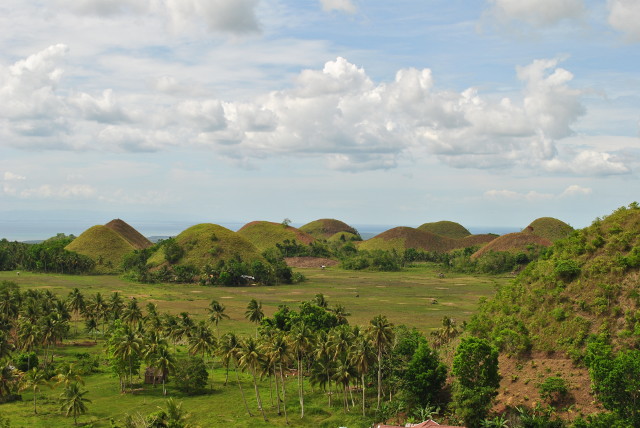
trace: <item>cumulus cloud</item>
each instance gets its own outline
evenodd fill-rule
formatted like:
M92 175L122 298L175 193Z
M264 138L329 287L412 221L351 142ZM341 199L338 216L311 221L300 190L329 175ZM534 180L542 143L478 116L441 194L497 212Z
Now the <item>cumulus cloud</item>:
M26 177L18 174L13 173L9 171L5 171L3 175L4 181L19 181L26 180Z
M30 199L32 198L47 199L65 199L88 198L94 195L96 191L92 186L82 184L57 186L47 184L34 188L30 188L20 191L20 198Z
M335 10L353 14L357 9L351 0L320 0L322 7L324 11L330 11Z
M509 190L489 190L484 193L484 198L492 200L514 200L534 202L544 200L561 199L578 196L582 196L591 195L592 189L583 187L578 185L570 185L563 191L557 194L547 193L541 193L536 191L520 192Z
M166 0L166 10L171 21L175 28L182 30L190 28L194 22L202 20L209 30L237 34L255 33L261 30L256 15L255 10L259 2L258 0Z
M584 0L488 0L492 11L499 19L506 20L515 20L523 22L536 27L547 27L555 25L563 20L568 20L580 18L584 12L585 8Z
M640 22L640 3L636 0L608 0L609 15L608 20L609 24L615 29L625 34L628 40L632 42L640 42L640 25L637 24Z

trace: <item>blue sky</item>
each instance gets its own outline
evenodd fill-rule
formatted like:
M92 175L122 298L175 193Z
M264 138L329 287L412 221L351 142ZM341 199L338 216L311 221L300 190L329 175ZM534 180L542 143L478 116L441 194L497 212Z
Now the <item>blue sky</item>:
M78 233L88 226L119 217L144 230L145 224L168 222L243 222L291 218L296 225L320 218L336 218L352 224L416 225L446 219L467 225L522 228L538 217L552 216L582 228L595 218L638 199L640 152L640 3L636 0L424 0L420 1L308 0L5 0L0 7L0 233L10 239L23 239L18 224L50 224L50 232Z

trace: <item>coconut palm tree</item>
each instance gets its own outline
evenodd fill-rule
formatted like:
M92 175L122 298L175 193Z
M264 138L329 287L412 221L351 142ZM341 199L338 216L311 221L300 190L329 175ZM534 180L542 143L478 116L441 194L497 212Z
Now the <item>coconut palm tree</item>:
M107 304L110 316L108 317L112 320L120 319L121 316L124 309L124 302L122 298L118 292L113 292L109 298L109 300Z
M361 375L362 393L362 410L363 416L365 416L366 386L365 377L374 361L375 357L375 352L369 339L369 338L363 335L358 335L350 351L351 360L356 370Z
M217 342L203 319L197 324L188 338L189 352L193 355L201 353L204 361L206 354L211 354L215 348Z
M345 413L348 409L348 399L347 392L352 379L356 377L356 372L354 367L347 355L343 354L337 359L336 364L334 378L337 384L341 384L343 387L343 402Z
M66 417L73 415L74 421L74 425L77 425L77 419L78 415L86 413L87 409L86 404L92 402L83 396L89 392L87 391L82 391L77 383L71 383L66 385L64 390L60 396L61 405L60 410L64 412Z
M314 340L313 332L311 330L306 324L300 323L293 328L289 333L288 339L293 353L297 361L298 379L298 388L301 411L301 418L304 418L304 399L303 360L311 348Z
M245 312L245 316L250 322L254 322L257 326L264 317L264 313L262 309L262 304L255 299L252 299L249 303ZM256 339L258 335L258 329L256 326Z
M228 315L224 313L226 309L224 305L218 302L217 300L213 299L210 303L208 309L207 307L207 312L209 312L209 316L208 318L209 322L214 323L216 328L216 337L219 338L219 333L218 326L219 322L223 319L231 319Z
M382 386L382 358L383 354L392 344L394 336L393 326L384 315L377 315L370 321L369 334L374 347L377 353L378 371L378 385L377 408L378 410L380 406Z
M267 353L274 362L274 364L278 366L280 378L281 388L283 395L282 401L286 424L289 424L286 406L286 386L283 371L283 366L289 363L290 357L290 346L285 335L281 331L271 337L267 347ZM277 398L278 402L278 414L280 414L279 408L280 400L279 393ZM276 373L276 387L278 383L278 376Z
M223 361L226 360L233 364L234 371L236 375L236 380L242 396L245 407L249 416L253 416L249 409L240 381L237 371L239 351L240 351L240 343L237 337L234 333L226 333L222 338L219 348L218 347L219 352L222 356Z
M74 288L69 294L67 298L67 305L70 310L74 313L76 317L75 328L75 333L77 336L77 319L81 313L85 311L85 302L84 297L82 293L78 288Z
M150 361L152 366L161 371L163 376L162 377L163 395L167 396L166 384L166 380L168 376L169 372L175 370L175 366L176 362L174 357L169 351L167 346L160 346L157 350L153 355L153 357Z
M43 385L50 387L49 381L47 377L45 372L38 367L34 367L25 373L21 380L20 390L30 390L33 392L34 408L34 414L37 414L37 397L40 390Z
M133 329L126 325L122 325L122 330L119 336L115 338L114 348L113 351L114 357L119 358L127 362L129 369L129 382L130 390L132 390L133 368L133 362L140 354L142 350L142 346L143 342L141 338Z
M135 325L136 324L143 319L143 315L135 297L133 297L127 304L125 308L122 312L122 317L123 321L131 325Z
M258 344L253 338L249 337L246 341L241 342L239 352L239 360L240 366L248 370L252 375L255 393L258 407L262 414L264 420L267 421L266 415L265 415L257 383L257 378L256 374L261 364L263 357L262 353Z

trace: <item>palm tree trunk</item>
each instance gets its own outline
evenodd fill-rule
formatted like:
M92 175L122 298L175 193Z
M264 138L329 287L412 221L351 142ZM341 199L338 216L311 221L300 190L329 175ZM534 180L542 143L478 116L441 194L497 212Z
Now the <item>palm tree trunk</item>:
M167 395L165 383L165 376L163 376L162 387L163 385L163 396L166 396Z
M286 385L282 369L282 364L280 364L280 374L282 383L283 397L283 408L285 416L285 420L287 425L289 424L288 417L286 409Z
M277 414L281 416L280 403L280 396L278 380L275 361L274 361L272 370L274 378L275 378L276 396L277 408Z
M382 369L381 365L382 355L382 350L380 347L378 350L378 384L377 405L377 411L380 407L381 397L381 373Z
M362 383L362 405L363 417L366 416L365 413L365 380L364 371L361 375Z
M255 370L252 370L252 374L255 392L258 406L262 414L264 421L267 421L266 415L265 415L260 396L255 374Z
M237 369L234 363L234 371L236 375L237 381L243 400L245 407L249 416L251 417L253 416L249 409L246 399L246 398L242 389Z
M302 374L302 360L300 357L298 360L298 382L299 396L299 400L301 408L301 416L299 417L303 418L304 416L304 392Z

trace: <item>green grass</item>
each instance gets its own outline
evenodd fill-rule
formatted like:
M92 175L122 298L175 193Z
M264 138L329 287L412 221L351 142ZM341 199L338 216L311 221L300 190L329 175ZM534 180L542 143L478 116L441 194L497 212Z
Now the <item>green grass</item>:
M574 230L571 226L560 220L549 217L542 217L533 221L525 230L529 230L532 234L543 237L553 242L568 237Z
M334 219L319 219L306 224L300 227L300 230L313 236L319 239L328 239L340 232L346 232L359 237L357 230L342 221Z
M134 246L132 245L117 232L106 226L98 225L88 229L69 244L66 249L89 257L96 262L95 272L100 273L112 273L120 271L120 266L124 255L134 250Z
M283 302L296 309L300 301L310 300L316 293L324 293L330 305L343 304L352 315L348 318L351 324L366 325L376 314L384 314L394 323L417 327L426 334L441 325L442 316L447 315L462 323L476 310L479 298L492 296L496 285L507 282L508 278L448 274L446 278L437 278L438 270L433 266L424 264L409 268L401 272L355 272L334 268L301 270L309 280L301 284L266 287L205 287L193 285L140 284L125 281L115 276L73 276L7 272L0 272L0 281L9 280L18 283L20 287L48 289L57 295L64 297L76 286L87 296L100 291L105 297L117 290L125 297L137 297L142 307L149 301L156 303L161 311L177 312L188 311L196 319L204 316L207 305L214 298L226 305L230 319L220 323L220 335L230 330L240 334L254 334L255 326L244 319L244 312L251 297L261 301L266 315L271 316ZM241 375L244 390L254 417L250 419L245 413L240 394L231 374L229 385L223 387L224 371L217 363L211 374L213 391L201 396L187 397L170 388L170 395L182 402L194 425L205 427L215 426L254 427L285 426L284 420L270 405L268 380L261 382L260 389L269 421L264 423L256 408L255 395L248 375ZM165 404L160 387L142 386L143 390L135 394L119 394L118 380L102 365L103 372L85 377L90 402L88 414L80 417L78 422L96 427L110 427L109 418L122 419L126 413L149 414ZM344 415L338 395L332 408L328 408L326 395L307 386L308 394L305 399L305 418L300 420L296 381L290 378L287 388L287 405L291 426L362 427L372 426L372 417L361 419L358 408ZM57 400L60 390L43 389L38 403L39 415L34 417L31 393L23 392L23 401L0 405L1 414L10 419L13 427L70 427L74 421L59 414ZM101 342L93 347L67 346L55 348L56 360L71 358L76 351L105 355ZM375 388L369 388L369 403L374 403ZM67 343L88 340L83 337L69 339Z
M418 227L418 229L434 233L443 236L456 239L465 237L471 235L468 229L458 223L450 221L439 221L437 222L425 223Z
M283 224L264 221L255 221L243 226L237 233L252 243L261 251L272 248L286 240L292 241L296 241L301 244L308 244L315 240L315 238L291 226L284 227Z

